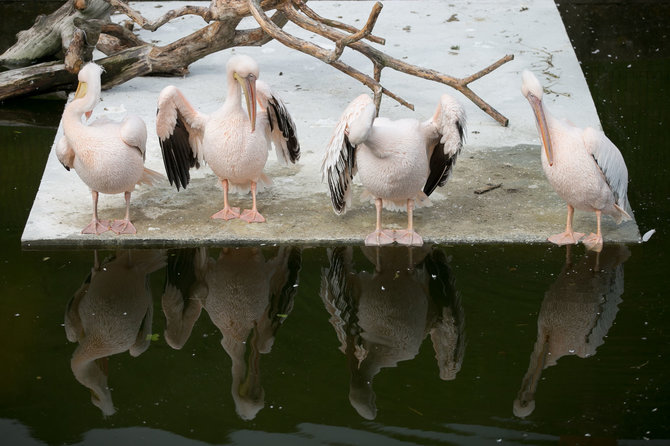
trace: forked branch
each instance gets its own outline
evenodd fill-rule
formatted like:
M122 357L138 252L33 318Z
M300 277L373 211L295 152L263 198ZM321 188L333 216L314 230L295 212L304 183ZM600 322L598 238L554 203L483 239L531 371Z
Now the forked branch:
M503 64L513 59L514 55L507 55L485 68L470 76L463 78L457 78L443 74L435 70L419 67L394 58L360 40L350 42L347 46L367 57L373 64L375 72L375 84L379 84L382 70L387 67L403 73L444 84L453 88L460 92L493 118L504 126L508 125L508 119L496 110L469 88L468 84L491 72ZM348 36L306 15L301 14L295 9L284 4L282 10L290 21L303 28L335 42L341 41ZM311 47L317 45L311 44L303 52L321 58L315 53L310 53ZM375 94L375 103L378 104L381 99ZM391 96L383 89L384 94ZM322 48L318 47L318 54ZM263 27L264 23L258 22ZM252 3L256 0L248 0ZM412 109L413 107L403 103Z
M166 23L173 19L187 15L196 15L202 17L205 22L209 23L213 17L209 7L193 6L188 5L168 12L159 18L153 21L149 21L138 12L132 8L126 3L120 0L105 0L118 11L124 14L143 29L151 31L155 31Z
M337 59L333 60L334 51L329 51L317 45L299 38L287 33L273 23L267 16L262 9L258 0L249 0L249 5L252 16L256 19L262 29L275 39L286 46L317 58L350 76L372 89L375 94L379 94L383 93L399 102L403 105L413 110L413 105L383 87L379 82L347 64ZM289 11L296 11L292 8L288 7L280 10L286 14Z
M297 6L300 11L304 13L308 17L322 23L327 26L346 31L350 33L355 33L359 31L356 28L347 24L334 20L323 17L318 14L306 5L305 1L301 0L293 0L293 5ZM385 45L385 39L371 34L364 37L366 39L377 44Z
M29 33L19 34L19 42L0 56L0 60L10 61L35 60L56 52L50 47L38 53L29 50L46 41L46 34L52 37L50 41L63 40L67 57L66 64L51 63L36 65L30 69L12 70L0 73L0 100L11 97L47 92L75 84L75 72L90 58L94 44L109 57L98 60L105 68L104 86L108 87L119 84L137 76L152 74L184 75L191 63L211 53L236 46L262 45L273 39L292 49L312 56L352 77L372 90L378 111L383 94L412 109L413 105L382 85L381 76L384 67L412 76L437 82L454 88L503 125L507 125L508 120L470 89L469 85L512 59L512 55L505 56L474 74L461 78L450 76L438 71L413 65L388 55L371 44L383 45L386 40L372 33L383 6L380 2L374 4L365 25L360 29L344 23L321 16L306 5L306 0L212 0L209 6L183 6L169 11L155 20L149 20L128 5L125 0L68 0L69 6L48 19L38 20ZM109 19L110 6L127 16L142 29L154 31L175 18L191 15L200 16L207 24L193 33L162 46L142 40L127 27L111 23ZM334 48L324 48L312 42L297 37L282 29L288 20L306 30L330 40ZM369 75L342 61L341 57L346 47L363 55L371 61L374 73ZM237 29L241 19L252 15L260 27L254 29ZM271 19L264 11L276 10ZM77 16L77 23L73 24L72 15ZM58 36L73 36L65 39ZM64 72L66 67L71 73Z
M360 30L350 35L336 41L336 47L330 57L330 61L335 61L340 57L345 47L370 35L376 23L378 17L382 9L382 3L377 2L373 7L365 26Z

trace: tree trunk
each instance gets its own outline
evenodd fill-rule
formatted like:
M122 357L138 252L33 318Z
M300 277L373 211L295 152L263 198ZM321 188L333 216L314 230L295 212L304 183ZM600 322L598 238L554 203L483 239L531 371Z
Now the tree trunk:
M0 56L0 64L8 66L15 66L26 65L38 60L54 58L60 53L64 53L69 47L77 28L74 23L76 19L80 20L99 19L109 21L110 14L113 10L112 6L104 0L69 0L56 11L48 16L41 15L37 17L33 26L29 30L20 31L17 35L17 42Z

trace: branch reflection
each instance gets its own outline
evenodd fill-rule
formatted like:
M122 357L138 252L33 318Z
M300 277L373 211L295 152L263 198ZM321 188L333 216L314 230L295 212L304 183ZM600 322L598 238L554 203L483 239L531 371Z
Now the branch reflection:
M180 349L186 343L203 307L223 336L221 344L232 360L232 380L231 391L238 415L245 420L252 420L264 406L264 392L260 380L260 354L270 353L278 328L291 312L296 292L301 261L301 253L298 248L281 247L267 260L261 248L223 248L217 259L208 257L206 248L184 249L176 250L168 259L167 279L162 304L166 319L165 339L174 349Z
M150 345L153 310L151 293L148 281L149 274L165 266L165 252L157 250L123 250L107 258L100 264L97 251L94 252L94 264L88 277L67 304L64 323L67 340L79 343L71 358L71 368L76 380L91 390L91 401L107 416L114 414L115 410L108 384L108 357L126 351L135 357L145 352Z
M575 355L584 358L594 355L606 336L615 319L624 289L624 274L623 263L631 256L628 248L622 245L606 245L601 253L587 252L576 265L572 263L571 248L568 244L566 254L566 262L557 279L546 292L538 317L538 330L537 339L530 359L530 363L513 406L513 412L518 417L526 417L535 410L535 394L543 369L555 365L560 358L567 355Z
M340 247L328 250L329 268L323 268L320 293L340 342L340 350L345 354L351 375L349 399L353 407L364 419L375 419L377 412L372 381L382 368L395 367L399 361L414 359L425 337L430 334L441 379L453 380L461 367L465 346L463 309L446 256L443 251L425 246L420 248L392 247L364 247L362 252L374 266L374 272L356 271L352 247Z

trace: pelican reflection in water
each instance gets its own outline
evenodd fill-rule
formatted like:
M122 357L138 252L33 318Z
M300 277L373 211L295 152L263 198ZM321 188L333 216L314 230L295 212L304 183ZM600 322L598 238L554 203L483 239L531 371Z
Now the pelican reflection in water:
M67 304L64 323L67 340L79 343L71 359L71 368L76 380L91 390L91 401L107 416L114 414L115 410L108 384L108 357L128 350L133 357L138 356L148 349L150 343L153 311L152 298L148 280L149 275L165 266L165 252L158 250L123 250L106 259L100 265L97 250L94 254L94 264L90 274Z
M413 359L418 353L423 340L430 334L441 378L445 380L454 379L461 367L465 346L463 310L445 254L440 250L425 246L421 248L397 247L362 247L365 256L374 264L374 272L356 271L352 247L341 247L328 250L329 268L323 268L320 295L331 316L330 320L341 344L340 349L346 356L351 376L349 398L352 405L361 416L370 420L376 417L375 393L372 386L374 378L382 368L394 367L401 361Z
M162 303L166 319L165 338L169 345L176 349L182 348L188 339L203 307L223 336L221 344L232 361L232 378L231 391L238 415L245 420L252 420L264 406L264 392L260 380L260 354L270 353L278 329L291 312L296 292L301 261L301 251L296 248L280 247L273 256L267 257L260 248L223 248L217 259L208 257L206 248L181 249L169 256L166 285Z
M630 251L623 245L605 246L601 253L586 254L578 263L573 264L571 258L571 246L567 245L566 262L559 276L546 292L538 317L538 334L529 365L513 407L514 414L519 417L526 417L535 410L535 394L543 369L555 365L560 358L567 355L576 355L582 358L593 356L607 334L615 319L624 289L624 275L623 264L630 255Z

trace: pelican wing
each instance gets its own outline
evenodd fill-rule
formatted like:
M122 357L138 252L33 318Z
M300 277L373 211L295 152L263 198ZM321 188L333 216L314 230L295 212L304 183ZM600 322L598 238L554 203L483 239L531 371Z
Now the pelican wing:
M372 126L376 115L376 108L371 98L367 95L363 94L352 101L344 111L334 131L325 153L322 165L322 177L327 178L333 210L338 214L343 214L350 203L351 182L356 172L356 163L355 154L357 145L365 142Z
M435 307L436 318L430 329L430 334L437 360L441 379L446 380L453 380L461 368L466 347L465 332L465 318L461 297L455 285L455 280L452 270L449 265L449 260L442 250L434 249L425 261L427 271L430 275L430 291Z
M327 310L331 315L330 322L333 326L340 342L340 350L344 353L347 348L348 338L360 333L356 318L357 306L356 301L360 294L359 276L353 273L352 269L353 259L353 247L347 247L328 248L329 268L322 268L320 294Z
M440 102L432 119L425 124L435 131L435 145L429 148L429 175L424 188L424 193L428 196L438 187L444 186L448 180L457 157L462 149L465 138L466 117L464 108L451 96L445 94L440 97Z
M147 131L145 122L140 117L132 115L127 117L121 122L120 131L120 136L124 143L131 147L136 148L142 155L144 161L146 158L146 151Z
M71 342L77 342L85 336L83 325L79 312L79 305L81 301L86 295L89 289L93 273L90 273L85 280L69 301L66 306L64 325L67 339Z
M174 349L180 349L184 346L191 334L195 323L201 314L203 300L207 297L209 290L205 278L206 274L207 256L206 248L182 248L170 251L167 262L165 287L162 299L162 306L166 321L166 326L164 334L167 343Z
M594 296L600 296L604 297L604 302L600 304L600 311L595 324L589 332L586 338L586 342L592 346L594 354L596 348L603 344L605 338L614 321L619 309L618 306L622 301L621 297L624 291L624 263L630 256L630 251L625 245L615 245L604 249L600 256L600 271L591 281L594 287ZM593 266L590 272L594 271Z
M64 135L57 141L55 149L57 158L61 163L64 167L68 171L73 167L74 163L75 154L67 139L68 138Z
M198 168L203 160L202 141L208 116L195 110L178 89L173 86L168 86L162 90L159 96L156 120L156 129L162 151L165 168L170 184L175 184L178 190L187 186L190 181L189 169L193 167Z
M273 332L275 332L292 310L295 296L297 293L297 289L302 260L302 254L300 249L296 247L287 248L281 247L276 257L273 261L277 265L271 277L271 297L268 311L268 315L271 320Z
M267 84L261 81L256 82L258 104L259 103L267 112L270 129L270 137L275 148L278 159L287 164L290 162L294 164L300 157L300 146L297 137L297 130L294 122L287 110L284 103L275 95Z
M624 212L624 219L631 219L627 212L631 208L627 197L628 175L627 169L623 157L618 149L603 132L589 127L583 130L583 138L586 149L591 155L602 172L606 181L613 193L615 198L616 203Z

